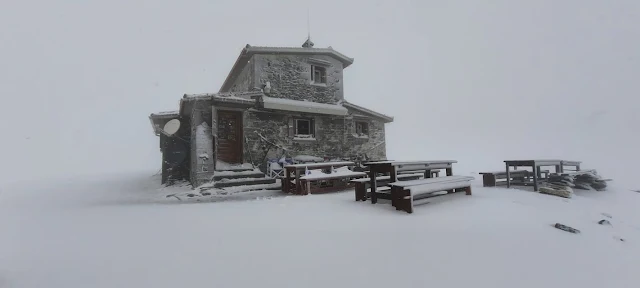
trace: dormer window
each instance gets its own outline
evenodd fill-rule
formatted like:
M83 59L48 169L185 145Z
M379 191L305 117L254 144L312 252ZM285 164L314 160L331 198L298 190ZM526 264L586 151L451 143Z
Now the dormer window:
M313 65L311 67L311 83L318 84L325 84L327 83L326 78L326 69L327 68L319 66Z

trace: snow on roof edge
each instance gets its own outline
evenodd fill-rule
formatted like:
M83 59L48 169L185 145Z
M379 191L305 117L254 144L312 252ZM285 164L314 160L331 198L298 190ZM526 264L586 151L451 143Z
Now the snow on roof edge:
M296 112L300 112L320 114L324 114L340 116L345 116L348 114L348 110L341 105L320 103L307 101L301 101L288 99L278 98L274 98L266 96L263 96L262 99L263 108L268 109L291 111Z

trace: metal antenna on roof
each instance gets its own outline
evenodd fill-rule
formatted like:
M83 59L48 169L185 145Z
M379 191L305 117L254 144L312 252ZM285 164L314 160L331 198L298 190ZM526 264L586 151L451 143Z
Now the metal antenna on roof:
M303 43L302 47L307 48L313 48L314 44L311 40L310 33L310 9L308 6L307 11L307 22L308 36L307 40Z
M307 24L308 28L307 26L308 30L308 40L310 40L310 9L308 6L307 13L308 11L307 15L308 14L307 16L308 20L307 18L308 22L307 20L308 24L307 22L308 26Z

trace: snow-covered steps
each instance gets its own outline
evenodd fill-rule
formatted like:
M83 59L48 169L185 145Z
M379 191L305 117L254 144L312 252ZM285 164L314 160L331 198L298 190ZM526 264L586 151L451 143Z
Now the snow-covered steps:
M249 164L250 163L236 164L231 164L220 161L217 161L216 164L216 169L215 167L216 172L221 171L219 172L229 171L238 172L249 171L253 171L254 169L253 165Z
M213 187L218 188L232 187L241 186L253 185L266 184L272 184L276 183L276 179L269 178L262 174L262 178L249 177L241 178L229 179L227 178L215 181Z
M264 178L265 174L258 170L241 171L227 170L225 171L216 171L214 175L214 181L219 181L225 179L229 179L250 178Z

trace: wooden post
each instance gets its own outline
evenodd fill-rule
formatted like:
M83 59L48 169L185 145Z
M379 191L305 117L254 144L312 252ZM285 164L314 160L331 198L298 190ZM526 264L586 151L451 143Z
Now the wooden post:
M370 176L371 196L370 194L372 204L376 204L377 202L377 196L376 192L377 188L376 179L376 165L378 164L374 164L370 166Z
M452 176L453 174L452 172L452 168L446 168L446 175L448 176Z
M561 165L555 165L555 173L557 174L561 173Z
M211 125L213 141L213 155L212 155L214 171L215 171L217 163L218 149L218 115L217 110L214 105L213 107L212 105L212 122L211 120L212 125Z
M535 162L534 162L532 166L533 172L533 173L534 191L538 191L538 186L539 168Z
M472 195L472 193L471 186L465 188L466 195Z
M511 181L510 166L508 162L506 164L505 162L506 170L506 180L507 188L510 188L511 184Z
M285 176L283 180L282 186L283 188L283 192L289 193L290 175L289 169L285 168L284 167L285 172Z
M430 169L426 169L424 175L425 173L425 178L432 178L432 174Z
M391 166L390 169L391 167L390 178L390 183L396 182L397 180L397 171L396 166Z
M300 171L296 166L295 171L295 187L296 185L295 192L296 194L300 194L301 192L300 174Z

